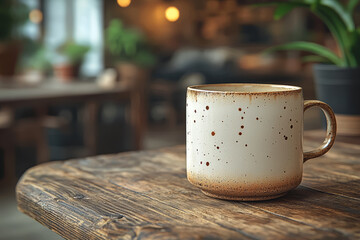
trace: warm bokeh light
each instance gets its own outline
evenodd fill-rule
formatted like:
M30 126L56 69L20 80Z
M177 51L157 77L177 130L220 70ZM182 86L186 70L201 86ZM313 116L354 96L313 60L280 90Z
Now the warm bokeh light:
M180 13L178 9L176 7L172 6L170 7L168 7L165 12L165 16L168 21L173 22L177 21L179 19Z
M32 9L34 10L30 11L29 16L30 21L37 24L41 22L43 20L43 16L42 12L38 9Z
M131 0L117 0L118 5L121 7L127 7L131 4Z

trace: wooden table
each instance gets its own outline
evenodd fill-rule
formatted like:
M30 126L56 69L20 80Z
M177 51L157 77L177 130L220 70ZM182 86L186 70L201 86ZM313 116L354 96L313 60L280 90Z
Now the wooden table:
M142 141L144 130L146 123L146 112L144 109L144 98L140 93L121 86L108 89L103 88L95 83L89 82L74 82L68 83L48 82L33 86L19 86L11 84L0 85L0 104L1 110L5 109L13 115L16 109L20 107L30 107L34 109L37 114L36 117L35 125L41 125L42 121L46 118L48 107L57 104L79 103L84 104L85 111L84 126L84 143L87 155L96 155L97 137L97 115L100 102L108 100L125 102L129 108L130 116L129 123L133 130L133 144L136 150L142 148ZM6 170L5 182L14 182L15 170L15 160L7 157L5 166ZM48 156L46 142L44 138L41 143L39 156L37 162L40 163L48 160ZM37 134L45 138L45 134L41 134L41 127L38 127L39 130ZM12 156L11 154L6 156Z
M218 200L204 196L199 190L188 183L185 171L185 147L181 146L149 151L132 152L61 162L47 163L33 168L27 171L17 185L18 209L67 239L360 239L360 138L338 138L332 150L324 156L307 162L304 166L304 177L301 185L282 198L260 202L242 202ZM311 132L305 139L305 146L316 147L320 143L319 132Z

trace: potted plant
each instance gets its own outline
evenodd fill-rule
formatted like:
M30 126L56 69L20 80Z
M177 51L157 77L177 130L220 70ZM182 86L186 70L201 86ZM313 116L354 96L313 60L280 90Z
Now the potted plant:
M340 53L340 55L321 45L309 42L293 42L270 48L269 51L284 50L296 50L305 51L314 54L306 57L322 64L315 64L313 68L318 98L331 106L336 114L338 122L338 133L345 135L360 135L360 33L360 27L355 25L353 15L360 0L349 0L346 4L340 1L332 0L290 0L292 1L267 3L262 5L275 5L274 19L279 19L295 8L300 7L308 9L323 21L330 31L337 43Z
M106 31L106 41L107 47L114 60L116 63L116 67L120 76L120 80L122 84L131 87L136 87L145 86L149 68L155 64L155 57L150 50L146 41L145 36L138 31L133 29L129 29L125 28L120 20L115 19L110 21L110 23Z
M55 76L65 81L70 81L79 76L79 71L82 64L85 56L88 52L90 50L90 46L84 44L80 44L70 41L69 41L59 47L57 50L61 57L61 59L58 63L54 64L54 72Z
M6 0L1 0L0 3L0 76L10 76L14 75L16 66L18 61L21 50L21 43L20 41L21 37L20 28L28 19L29 9L25 4L18 1Z
M39 82L43 80L48 74L51 69L50 59L49 57L49 53L45 46L41 42L30 39L25 39L23 46L23 50L22 57L19 64L22 70L23 75L22 78L26 81L35 82Z

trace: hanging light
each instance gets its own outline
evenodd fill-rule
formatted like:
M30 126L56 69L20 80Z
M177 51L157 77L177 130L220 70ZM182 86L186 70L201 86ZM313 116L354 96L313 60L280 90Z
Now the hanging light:
M178 9L179 8L173 7L175 6L172 6L168 7L165 11L165 16L168 21L173 22L177 21L179 19L180 13Z
M129 6L131 4L131 0L117 0L117 4L121 7L125 7L124 8Z
M29 16L30 21L37 24L41 22L43 20L43 16L42 12L38 9L34 9L30 11Z

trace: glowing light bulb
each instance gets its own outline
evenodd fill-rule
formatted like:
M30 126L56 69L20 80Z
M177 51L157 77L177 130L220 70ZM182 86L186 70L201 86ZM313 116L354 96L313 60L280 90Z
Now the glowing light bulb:
M30 11L29 16L30 21L37 24L41 22L43 20L43 16L42 12L38 9L34 9Z
M165 11L165 16L168 21L173 22L177 21L179 18L180 14L179 10L175 7L173 6L168 7Z
M121 7L125 7L124 8L129 6L131 4L131 0L117 0L117 4Z

